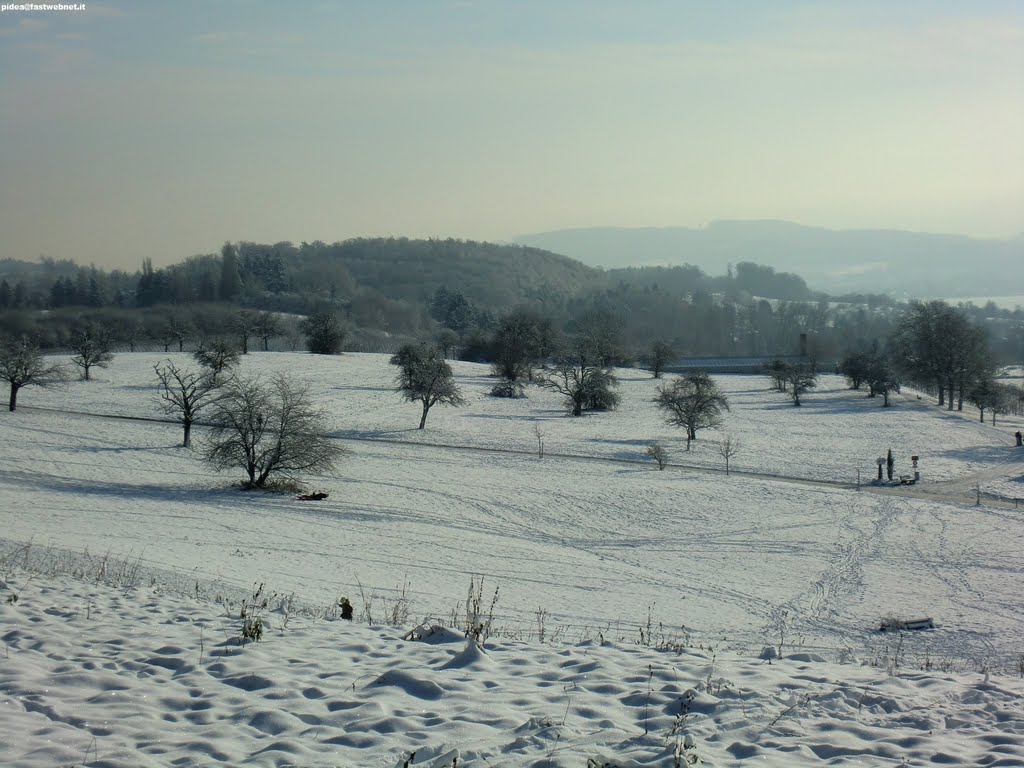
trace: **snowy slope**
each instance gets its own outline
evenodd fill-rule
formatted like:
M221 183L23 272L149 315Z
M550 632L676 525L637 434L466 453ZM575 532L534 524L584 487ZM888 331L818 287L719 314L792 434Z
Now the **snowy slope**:
M962 765L1015 766L1024 764L1024 682L1017 678L914 669L893 656L879 669L849 656L840 664L802 653L771 662L708 649L662 650L604 639L552 644L492 638L483 651L449 630L406 642L403 630L289 616L269 609L262 641L239 646L237 608L169 594L150 586L120 588L57 577L26 578L9 572L0 590L20 594L17 604L0 606L4 655L0 660L0 709L5 737L0 740L0 764L30 768L75 765L120 768L220 765L397 768L414 754L412 766L523 766L575 768L586 765L659 768L676 764L676 756L710 766L891 766Z
M234 490L179 442L178 426L60 411L157 416L152 367L160 355L120 355L99 380L55 391L25 390L18 412L0 417L0 595L21 597L0 614L5 650L0 705L18 738L0 750L0 764L179 765L213 763L395 766L405 750L423 746L432 760L457 747L468 765L583 765L589 756L617 765L669 765L680 696L693 688L703 708L679 727L693 735L699 757L719 766L758 756L763 764L1022 764L1017 669L1024 626L1018 598L1024 563L1024 524L1011 502L972 504L955 495L983 476L986 489L1012 485L1023 470L1009 435L906 396L891 410L827 382L798 410L756 377L722 377L733 404L723 431L745 441L737 463L750 471L848 480L848 469L891 444L898 455L920 451L926 482L899 493L722 474L708 434L687 457L649 402L655 383L624 371L622 410L578 419L562 417L556 396L533 389L527 401L493 400L484 366L456 366L471 405L432 411L426 431L418 432L416 407L400 403L388 384L393 372L382 356L250 355L244 366L265 371L296 370L309 377L350 453L334 473L308 481L331 496L322 503ZM405 625L457 621L473 575L483 576L486 601L499 589L488 656L461 657L444 669L463 643L402 643L402 631L318 620L345 594L364 616L395 616ZM277 612L263 641L237 652L238 600L259 583L302 610L286 626ZM674 467L658 472L641 454L652 437L676 446L673 459L716 467L714 472ZM880 620L933 616L935 630L879 634ZM131 690L137 722L109 708L119 690ZM117 593L97 583L127 572L135 585ZM758 659L764 646L779 647L788 658L769 666ZM535 423L545 431L546 458L532 454Z

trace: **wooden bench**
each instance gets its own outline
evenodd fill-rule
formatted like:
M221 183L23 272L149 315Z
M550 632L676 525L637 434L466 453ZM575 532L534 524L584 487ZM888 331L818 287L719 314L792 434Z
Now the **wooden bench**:
M882 620L879 631L884 632L890 630L915 630L934 629L934 620L930 617L920 619L908 620L893 618L887 618Z

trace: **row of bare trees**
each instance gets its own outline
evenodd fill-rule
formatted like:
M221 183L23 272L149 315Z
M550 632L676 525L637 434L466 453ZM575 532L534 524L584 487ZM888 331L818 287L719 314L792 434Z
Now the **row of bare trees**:
M241 468L246 474L246 487L264 488L270 479L295 481L301 473L331 469L343 450L325 434L326 412L312 404L309 384L300 382L285 374L279 374L266 381L258 375L242 375L233 370L237 362L237 354L226 359L200 349L194 356L202 369L181 368L169 360L154 367L159 384L158 392L164 412L183 425L183 447L191 447L191 430L203 412L208 412L209 434L204 446L204 458L219 470Z
M69 381L70 373L66 367L58 363L50 363L36 344L25 337L17 341L0 345L0 380L7 382L9 386L9 411L15 411L20 390L27 386L49 387ZM89 381L92 368L106 368L113 358L109 337L102 326L88 324L76 332L71 342L72 363L81 370L82 378Z
M1022 399L1021 389L996 381L997 366L985 331L971 320L963 310L941 301L910 302L896 323L894 331L883 344L876 341L869 346L849 351L841 360L840 369L854 390L866 385L869 397L883 396L883 406L889 406L889 392L899 392L904 381L936 396L938 405L962 411L965 400L978 407L981 422L989 412L995 425L996 414L1018 410Z

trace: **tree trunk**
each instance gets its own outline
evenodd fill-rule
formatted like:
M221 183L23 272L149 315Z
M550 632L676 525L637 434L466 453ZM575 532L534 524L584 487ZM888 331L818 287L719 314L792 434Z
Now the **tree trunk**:
M979 408L980 415L979 419L980 423L984 423L984 408Z
M947 388L948 392L947 405L947 411L952 411L954 408L954 394L955 390L954 385L952 379L950 379Z
M945 391L941 381L938 382L938 405L940 406L944 405L945 401L944 395Z
M16 403L18 391L20 387L12 382L10 390L9 403L9 411L14 412L16 409Z
M191 431L192 423L191 421L185 421L183 425L184 432L183 441L183 447L188 448L190 447L190 435Z
M890 403L889 402L889 393L887 389L883 394L884 399L883 403L883 407L889 407Z
M83 366L84 376L84 380L89 382L90 378L90 366L87 364Z
M421 418L418 429L422 430L425 428L425 424L430 406L424 401L423 406Z

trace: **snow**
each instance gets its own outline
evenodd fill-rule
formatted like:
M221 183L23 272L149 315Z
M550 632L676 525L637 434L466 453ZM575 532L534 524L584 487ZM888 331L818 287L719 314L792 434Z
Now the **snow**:
M680 430L666 424L651 401L660 382L637 369L618 369L622 406L615 412L567 419L559 394L531 386L527 400L494 399L487 394L495 382L485 365L456 362L452 365L469 404L463 408L433 408L425 431L417 430L419 405L400 402L393 390L394 371L386 355L356 353L319 358L297 353L257 353L244 357L244 368L257 368L268 376L278 372L297 373L312 383L315 396L330 409L330 426L339 437L408 441L413 443L536 452L535 426L543 431L546 452L646 462L644 451L653 440L669 447L672 462L722 469L725 465L714 444L729 434L740 440L741 450L731 463L737 470L855 484L859 469L864 482L876 476L876 458L893 449L897 474L910 474L910 456L920 455L920 472L931 481L959 479L1003 464L1010 458L1014 432L1024 421L1000 418L998 427L977 423L976 411L946 413L912 392L891 396L895 409L881 409L881 399L848 390L841 375L820 375L818 387L802 398L803 406L793 407L790 396L771 390L766 376L724 375L715 377L729 398L731 409L721 430L701 431L689 453ZM26 390L21 396L24 405L163 419L155 393L153 365L168 358L183 367L192 364L189 354L138 353L118 356L109 370L96 372L97 382L75 382L64 389Z
M851 659L844 664L797 652L772 661L696 648L668 652L609 638L555 644L493 637L484 649L452 632L438 642L404 640L402 629L296 616L285 623L282 614L270 611L262 642L238 643L237 609L145 585L122 588L54 575L26 582L17 576L4 585L20 594L17 604L0 606L5 650L0 669L0 703L6 737L0 743L0 763L27 767L65 765L120 767L217 764L264 766L399 766L415 751L415 766L498 765L577 768L582 765L667 766L677 751L714 767L755 760L757 765L1020 765L1024 759L1024 684L1017 678L895 667L888 671Z
M399 402L385 355L322 358L286 353L249 354L242 366L265 373L291 370L311 379L334 432L350 451L334 473L308 481L331 496L317 502L236 490L179 443L180 426L83 414L160 417L151 367L165 355L119 355L97 381L22 393L18 412L0 417L0 597L19 600L0 606L0 712L8 738L0 741L0 765L199 765L203 764L397 766L416 749L415 765L474 765L671 765L676 747L712 766L756 759L762 765L1024 764L1019 598L1024 527L1012 501L1024 471L1011 420L994 429L905 394L887 410L829 376L797 409L759 377L717 376L733 405L720 432L700 434L692 452L650 403L656 383L637 371L622 371L622 409L578 419L563 417L557 395L531 388L525 402L490 399L485 366L455 364L470 405L432 411L421 433L416 406ZM897 456L897 473L909 472L909 454L919 453L925 480L915 487L853 489L856 467L866 475L889 446ZM485 610L497 588L493 632L482 650L442 624L461 626L469 583L481 579ZM238 644L240 604L263 582L269 599L262 641ZM723 433L738 436L744 446L727 478L712 444ZM934 631L878 633L886 616L935 619ZM675 464L660 473L642 452L654 438L669 447ZM343 594L355 605L358 622L338 621L335 606ZM536 457L535 424L543 429L546 456ZM420 640L402 639L418 623Z

